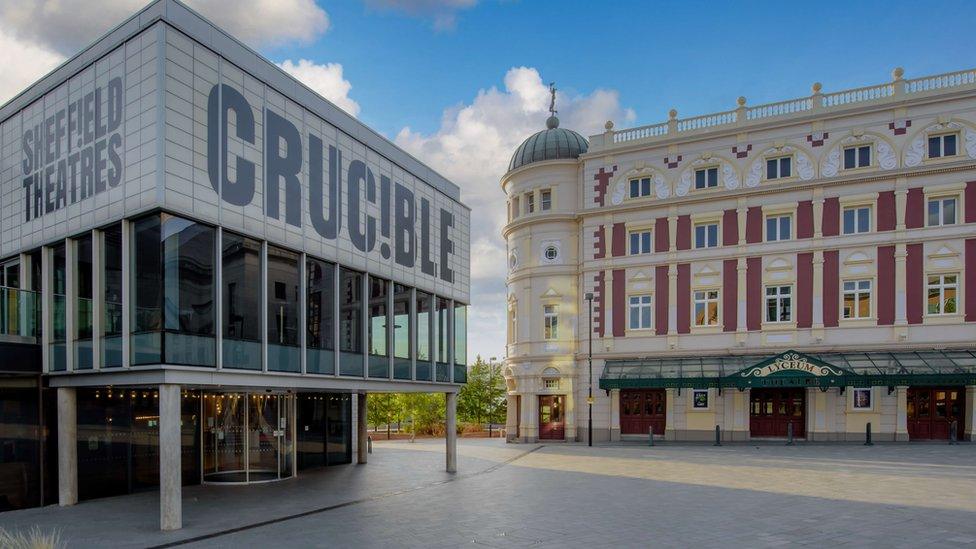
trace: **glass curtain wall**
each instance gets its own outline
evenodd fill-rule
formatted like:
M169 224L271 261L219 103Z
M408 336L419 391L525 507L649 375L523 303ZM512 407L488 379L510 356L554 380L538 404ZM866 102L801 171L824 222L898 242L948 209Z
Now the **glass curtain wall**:
M455 302L454 309L454 374L453 381L456 383L465 383L467 374L467 347L466 343L467 325L467 306L461 303Z
M411 303L411 288L401 284L394 283L393 308L393 340L394 368L393 375L394 379L407 380L412 378L411 342L410 338L412 318L410 313Z
M389 281L369 276L369 318L368 322L369 336L369 377L382 378L389 378L389 371L388 335L387 330L389 324L388 317Z
M339 284L339 299L340 375L363 377L363 367L363 277L362 273L341 268Z
M224 232L222 238L223 346L222 367L255 370L262 370L261 327L261 242L232 233Z
M203 479L208 482L238 483L272 481L290 477L293 471L292 461L294 440L292 417L295 398L291 395L243 393L203 394Z
M79 370L92 369L93 365L92 347L93 311L92 307L93 289L93 255L92 238L90 234L77 239L75 243L76 266L75 271L75 282L77 295L75 329L74 339L75 357L74 367Z
M335 269L333 264L307 257L306 266L306 291L307 295L306 312L306 343L307 349L306 369L308 373L331 374L335 373L335 334L334 330L335 284Z
M268 298L268 370L274 371L301 372L299 332L299 295L300 279L299 266L300 254L272 246L268 246L267 258L268 264L267 276L268 280L267 294Z
M106 229L102 235L102 242L103 278L102 282L103 318L101 340L101 366L107 368L122 366L122 283L123 279L122 260L122 233L121 224L117 224Z
M66 313L66 246L62 243L53 248L52 252L53 262L53 285L52 290L53 308L52 329L50 351L50 367L52 371L66 371L66 342L67 338Z
M0 422L0 493L0 512L41 505L41 447L39 435L40 429L40 390L38 386L39 377L14 377L0 376L0 408L2 415ZM48 476L44 482L51 482Z
M211 227L168 214L158 214L137 220L133 225L134 287L133 327L131 340L133 364L165 363L204 366L215 366L214 318L215 312L214 292L215 230Z
M436 346L435 350L436 376L436 381L441 382L449 382L451 373L450 368L451 357L449 355L448 347L449 335L449 304L448 299L437 297L436 302L435 333Z
M416 316L417 320L416 339L415 343L417 356L416 363L416 381L432 381L433 375L431 349L432 301L432 295L417 290L416 295Z

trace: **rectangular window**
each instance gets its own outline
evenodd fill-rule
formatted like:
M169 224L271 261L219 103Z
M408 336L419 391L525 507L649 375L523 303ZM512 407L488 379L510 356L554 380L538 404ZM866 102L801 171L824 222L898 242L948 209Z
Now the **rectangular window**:
M511 218L516 219L519 217L521 212L520 207L520 200L518 196L512 198Z
M634 231L629 233L629 245L630 255L634 255L651 253L651 231L647 230L643 231Z
M534 193L525 193L525 199L526 213L529 214L534 213L535 209Z
M363 287L363 280L364 274L344 268L340 268L339 283L339 327L340 375L363 377L363 341L364 337L363 316L364 312Z
M556 305L544 305L544 331L543 338L547 340L555 340L558 336L558 310Z
M306 263L306 318L307 372L312 373L334 374L334 356L335 342L334 325L335 319L335 268L333 264L308 257Z
M558 390L560 386L560 382L559 378L543 378L543 385L544 389L549 390Z
M368 377L384 378L389 376L388 345L388 310L389 282L369 275L368 282L369 299L368 306L368 347L369 351L368 368Z
M785 285L781 286L766 286L766 322L770 323L783 322L790 322L792 319L792 285Z
M718 223L704 223L695 225L695 248L703 248L718 247Z
M958 310L957 305L958 275L954 274L941 274L928 276L927 291L927 310L929 315L955 314Z
M928 200L928 226L933 226L954 225L956 221L957 201L957 197L943 197Z
M872 407L872 388L854 388L852 393L853 397L853 408L856 410L870 410Z
M718 184L718 167L710 167L696 170L695 175L695 188L698 189L715 188Z
M957 153L957 134L946 134L942 135L932 136L928 138L928 158L937 158L949 156L955 156Z
M417 324L415 348L417 353L416 374L416 379L422 381L431 381L433 372L431 368L431 327L432 295L417 290L415 307L416 307Z
M857 206L845 208L843 214L843 234L857 234L870 232L871 228L871 206Z
M411 288L401 284L395 283L393 301L393 333L394 379L411 379L411 345L410 336L412 319L410 314L411 302Z
M629 329L634 330L647 329L651 328L651 317L652 313L651 304L651 295L641 295L639 296L631 296L629 299Z
M121 224L117 224L105 229L103 235L102 258L104 263L102 296L103 302L103 318L100 360L103 368L122 367L122 235Z
M694 409L706 409L709 407L708 390L706 389L693 389L692 394L692 401Z
M541 211L547 211L551 210L552 204L552 190L547 189L540 191L540 203Z
M92 369L94 365L92 352L93 320L92 300L93 296L93 246L90 232L76 240L75 256L76 264L75 279L77 296L75 317L76 322L74 338L75 342L75 369Z
M771 179L788 178L792 176L792 156L786 156L784 157L766 159L766 178Z
M50 369L54 371L64 371L67 367L67 347L66 343L67 333L67 314L66 310L67 300L67 282L66 248L63 242L53 247L51 251L53 262L53 311L50 350ZM136 273L151 271L151 265L138 269ZM137 283L136 288L137 301L139 296ZM155 266L158 276L158 262ZM158 239L156 251L158 256ZM133 323L139 322L137 317Z
M467 306L459 302L454 302L454 383L465 383L467 371Z
M300 254L273 246L267 246L267 302L268 370L294 372L301 372L298 326L299 285L300 281L299 262Z
M867 167L871 165L871 145L862 145L858 146L848 147L844 149L844 169L851 169Z
M766 238L767 242L782 241L791 239L791 235L792 215L779 215L777 216L768 216L766 219Z
M719 290L703 290L694 292L695 325L700 327L707 326L717 326L719 315Z
M450 382L450 374L449 363L451 359L448 352L449 332L449 317L450 313L449 302L446 298L440 297L435 297L435 340L436 344L435 349L435 363L436 367L435 376L435 381L442 382Z
M651 179L649 178L630 179L630 198L637 198L650 196L651 192Z
M852 280L843 282L843 319L859 319L870 318L872 313L871 296L871 288L872 284L871 280Z

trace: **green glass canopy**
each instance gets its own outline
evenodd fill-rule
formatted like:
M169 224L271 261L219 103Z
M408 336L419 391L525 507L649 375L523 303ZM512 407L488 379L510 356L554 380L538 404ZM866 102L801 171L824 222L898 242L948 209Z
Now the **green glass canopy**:
M637 388L734 388L743 389L753 387L817 387L825 390L832 387L976 385L976 349L891 352L857 352L803 353L791 350L775 355L732 355L621 360L607 360L599 383L600 389Z

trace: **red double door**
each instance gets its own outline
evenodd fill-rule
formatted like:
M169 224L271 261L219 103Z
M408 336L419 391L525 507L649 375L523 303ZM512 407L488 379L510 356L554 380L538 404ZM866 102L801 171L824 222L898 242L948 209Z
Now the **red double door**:
M750 390L750 436L755 437L787 437L789 425L793 424L793 436L797 438L805 438L805 398L806 392L804 388L761 388Z
M957 437L962 438L964 427L964 403L965 387L909 387L907 394L907 427L910 440L928 440L935 439L948 440L950 436L950 426L953 421L957 421Z
M665 431L666 417L666 393L664 389L635 390L623 389L620 394L620 428L622 434L636 434L647 435L649 429L653 427L653 432L658 435L663 435Z

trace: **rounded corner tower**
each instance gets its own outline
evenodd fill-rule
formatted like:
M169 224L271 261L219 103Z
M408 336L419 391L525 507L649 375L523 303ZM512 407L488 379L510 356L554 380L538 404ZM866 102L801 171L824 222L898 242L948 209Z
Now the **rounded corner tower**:
M507 222L502 232L507 248L507 340L504 372L508 393L507 438L532 443L540 439L577 440L576 407L585 400L584 388L575 386L576 366L574 358L579 304L577 267L579 242L576 214L580 198L580 156L588 151L588 141L575 131L561 127L552 107L552 115L546 120L546 127L525 139L515 150L501 184L507 200Z

